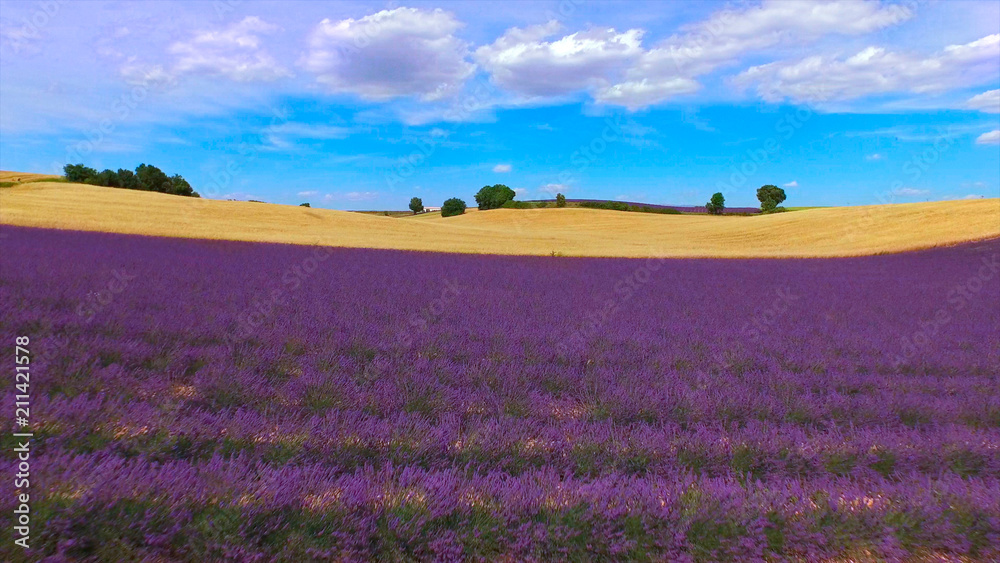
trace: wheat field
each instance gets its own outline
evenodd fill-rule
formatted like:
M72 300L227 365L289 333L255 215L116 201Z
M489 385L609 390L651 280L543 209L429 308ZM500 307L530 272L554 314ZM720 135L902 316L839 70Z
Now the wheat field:
M371 248L494 254L630 257L825 257L870 255L906 251L1000 237L1000 198L858 207L821 208L761 216L660 215L574 208L554 209L470 211L462 216L443 218L436 214L413 220L297 206L189 198L156 193L65 183L39 181L0 189L0 224L159 236ZM3 172L0 177L33 177L37 175Z

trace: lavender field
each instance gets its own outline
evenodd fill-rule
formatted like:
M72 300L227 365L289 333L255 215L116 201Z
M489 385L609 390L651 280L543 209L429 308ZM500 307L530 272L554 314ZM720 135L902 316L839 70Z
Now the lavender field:
M358 561L692 561L997 560L1000 552L1000 240L901 255L822 260L650 260L477 256L165 239L3 227L0 329L7 350L19 334L31 337L33 558L121 560ZM4 541L0 560L26 556ZM10 515L15 497L3 494L0 507ZM13 405L13 381L4 387L4 404ZM3 457L4 475L16 472L13 457ZM11 450L10 421L3 448Z

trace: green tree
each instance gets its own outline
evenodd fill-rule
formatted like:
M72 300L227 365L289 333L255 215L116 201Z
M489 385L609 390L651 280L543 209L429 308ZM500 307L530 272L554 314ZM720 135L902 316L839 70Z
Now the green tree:
M514 199L515 193L511 188L501 184L497 184L492 186L485 186L474 196L480 210L486 210L500 208L506 202Z
M157 167L145 164L140 164L135 171L139 184L141 190L168 193L172 190L173 185L169 177Z
M707 211L711 214L721 214L725 208L725 198L721 192L717 192L712 196L710 201L706 205Z
M412 197L409 204L409 209L415 214L422 212L425 209L422 203L422 199L418 197Z
M787 198L784 190L774 185L765 185L757 190L757 197L761 204L761 208L762 212L767 213L774 211Z
M300 207L304 207L309 208L310 206L311 208L310 203L306 202L307 203L303 203L299 204Z
M566 207L566 198L563 194L559 193L557 193L556 198L556 207L557 207L561 208Z
M192 196L195 192L188 182L180 175L175 175L170 178L170 193L185 196Z
M120 186L121 187L127 189L140 189L140 185L138 179L132 170L122 169L118 169L117 174Z
M96 170L92 168L84 166L83 164L68 164L64 166L64 175L69 182L85 183L89 179L94 177L98 174Z
M458 198L450 198L443 203L441 210L442 217L446 217L464 214L467 206L465 202Z

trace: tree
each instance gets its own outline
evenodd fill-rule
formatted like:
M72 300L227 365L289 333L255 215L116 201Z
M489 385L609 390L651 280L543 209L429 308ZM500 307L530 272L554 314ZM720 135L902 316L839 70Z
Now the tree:
M310 206L311 208L310 203L306 202L307 203L303 203L299 204L300 207L304 207L309 208Z
M476 201L480 210L486 210L500 208L506 201L513 200L515 196L515 191L503 184L498 184L491 186L484 186L475 196Z
M152 191L169 193L173 186L169 177L157 167L145 164L140 164L135 171L139 183L140 189L147 191Z
M122 169L118 169L117 174L119 183L121 188L130 189L140 189L140 185L138 179L132 170Z
M415 214L420 213L425 209L422 203L422 199L418 197L412 197L409 204L409 209Z
M775 210L786 198L784 190L774 185L765 185L757 190L757 197L761 204L761 210L765 213L769 213Z
M557 193L556 198L556 207L557 207L561 208L566 207L566 198L563 194L559 193Z
M170 178L170 189L169 193L172 193L176 195L189 196L193 196L194 191L188 182L180 175L175 175Z
M713 194L710 201L706 205L707 211L711 214L721 214L725 207L725 200L723 194L720 192Z
M85 183L88 179L95 177L98 173L95 169L87 167L82 164L68 164L64 166L64 175L69 182Z
M443 203L441 210L442 217L446 217L464 214L467 206L465 202L458 198L450 198Z

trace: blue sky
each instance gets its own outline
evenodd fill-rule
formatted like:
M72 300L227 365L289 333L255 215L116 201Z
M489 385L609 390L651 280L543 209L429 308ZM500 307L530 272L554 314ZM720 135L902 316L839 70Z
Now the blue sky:
M197 2L4 2L0 13L0 169L52 173L68 162L115 169L147 162L187 178L204 197L248 199L343 209L403 209L414 194L433 206L454 195L469 200L482 185L504 182L526 199L554 196L625 199L670 204L702 204L720 190L731 206L756 205L755 188L770 183L787 187L787 205L851 205L1000 196L1000 3L994 1L812 2L587 2L582 0L486 2L263 2L224 0Z

